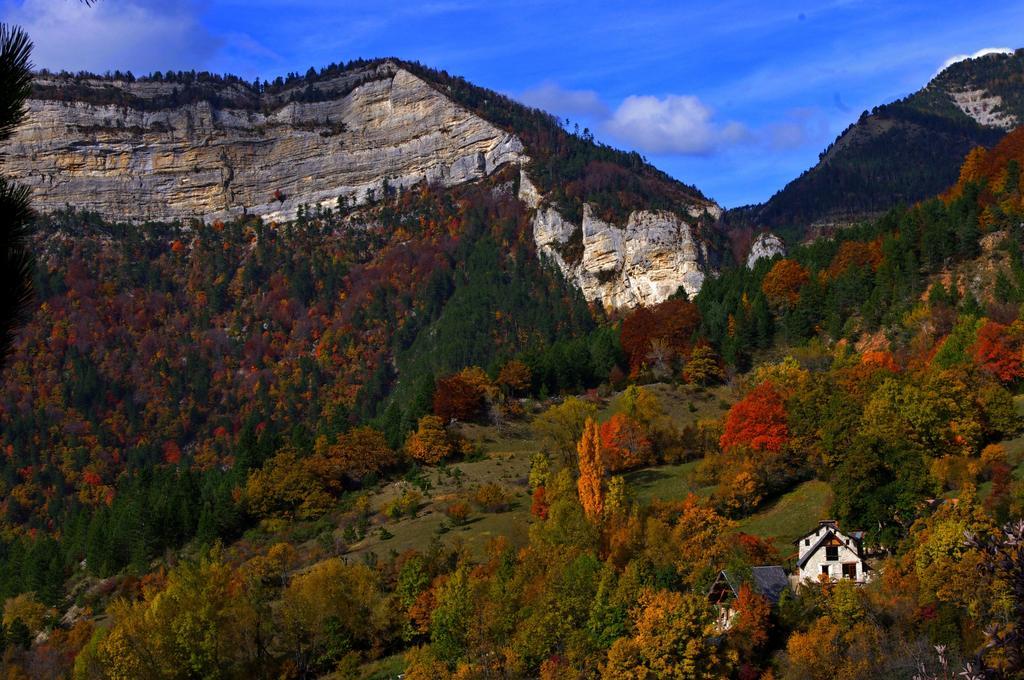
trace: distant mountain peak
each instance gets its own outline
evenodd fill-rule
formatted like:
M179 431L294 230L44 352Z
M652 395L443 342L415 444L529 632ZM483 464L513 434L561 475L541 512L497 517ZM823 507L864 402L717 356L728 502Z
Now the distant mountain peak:
M975 146L991 147L1008 131L1024 122L1024 48L1010 53L996 52L954 62L939 72L925 87L900 100L873 108L840 134L821 155L818 164L801 174L765 203L729 211L726 219L732 228L770 228L798 241L875 216L897 205L913 203L944 191L956 181L963 158Z

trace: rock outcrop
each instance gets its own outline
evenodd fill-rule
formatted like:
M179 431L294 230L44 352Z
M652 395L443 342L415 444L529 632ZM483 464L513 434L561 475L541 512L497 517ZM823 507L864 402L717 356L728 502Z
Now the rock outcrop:
M698 292L707 276L715 273L714 258L706 243L697 236L695 223L706 211L713 220L720 216L721 210L714 204L696 204L679 207L687 210L686 219L673 211L632 211L623 225L611 224L596 217L590 205L584 204L582 223L577 225L564 218L555 208L546 204L524 171L520 183L520 198L535 210L533 224L535 241L540 253L555 262L567 279L575 283L588 301L598 302L609 310L651 305L665 300L681 287L691 296Z
M32 189L34 206L48 212L69 204L114 218L135 221L201 217L209 219L251 213L274 219L290 219L301 204L336 206L339 197L353 204L393 187L406 187L424 180L451 185L483 177L502 165L523 160L523 146L517 138L460 107L415 76L387 61L379 65L316 84L318 101L292 101L288 91L273 97L258 96L238 86L220 95L220 106L206 99L169 108L156 103L177 94L171 82L76 80L76 89L87 94L79 100L30 99L27 121L0 151L6 173ZM89 90L101 92L114 88L131 104L90 104ZM43 82L39 87L59 88L59 83Z
M991 95L983 89L976 89L948 93L955 105L964 113L976 121L979 125L1010 130L1017 126L1018 122L1016 117L1004 109L1004 103L1000 95Z
M682 286L692 296L718 261L696 227L720 217L718 206L694 193L693 200L672 201L671 210L634 210L621 225L604 222L584 203L580 225L567 221L525 175L531 161L519 137L454 102L443 85L429 83L395 61L381 61L289 87L255 88L235 79L182 85L180 81L157 79L129 80L47 75L38 76L26 123L0 149L4 172L31 189L35 207L43 213L70 206L97 212L109 219L137 222L198 218L209 220L253 214L272 220L292 219L301 205L354 206L423 181L449 186L484 178L503 166L514 165L521 169L519 196L533 211L534 236L540 254L550 257L587 299L612 310L661 302Z
M786 250L783 240L778 236L770 232L763 232L757 236L752 244L746 260L746 265L748 269L753 269L758 260L763 259L769 259L777 255L781 255L785 256Z

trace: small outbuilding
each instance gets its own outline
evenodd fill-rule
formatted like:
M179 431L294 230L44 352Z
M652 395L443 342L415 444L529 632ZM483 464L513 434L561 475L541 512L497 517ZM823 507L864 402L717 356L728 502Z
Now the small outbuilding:
M732 620L736 613L733 604L743 583L748 582L753 591L768 600L773 606L777 604L782 594L789 586L789 580L782 566L773 565L752 567L749 579L740 577L725 570L720 571L708 591L709 602L717 607L719 612L718 626L725 631L731 626Z

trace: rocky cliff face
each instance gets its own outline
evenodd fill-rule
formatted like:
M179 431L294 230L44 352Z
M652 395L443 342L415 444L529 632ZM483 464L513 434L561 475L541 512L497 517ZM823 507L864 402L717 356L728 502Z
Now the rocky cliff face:
M535 239L540 253L551 258L588 299L612 310L661 302L682 286L692 295L697 291L717 260L693 227L706 212L716 219L721 211L712 202L695 199L665 210L634 210L621 225L604 222L585 204L581 224L569 223L528 180L529 157L519 137L461 106L397 62L381 61L309 83L264 92L237 81L201 85L206 89L180 91L180 83L163 80L124 81L47 75L38 77L26 124L0 150L4 171L32 190L35 208L46 213L69 205L98 212L109 219L133 221L167 221L197 217L207 220L254 214L273 220L291 219L301 205L356 205L423 181L449 186L480 179L509 164L522 168L520 197L534 212Z
M582 222L578 225L567 220L553 207L546 205L524 171L520 183L520 198L535 210L533 224L538 251L555 262L567 278L578 286L587 300L601 303L608 310L655 304L666 299L682 286L691 297L699 291L706 276L715 273L714 258L706 243L697 236L694 224L706 211L714 220L722 214L719 206L696 203L681 207L687 211L687 219L672 211L632 211L624 224L611 224L596 217L590 205L584 205Z
M356 203L389 187L405 187L424 180L451 185L485 176L501 165L524 159L519 139L460 108L409 72L388 63L317 84L324 100L305 103L288 100L288 93L253 102L251 93L237 89L224 95L222 106L200 101L162 109L147 104L172 95L173 84L154 82L75 81L79 90L117 88L131 98L132 105L94 104L78 101L30 99L27 122L1 151L6 172L32 189L35 206L44 212L69 205L96 211L106 216L135 221L198 217L211 218L235 216L248 212L274 219L291 218L300 204L335 206L339 197ZM60 85L43 81L42 88Z
M769 259L777 255L781 255L785 256L786 252L785 244L781 238L770 232L761 232L754 241L747 256L746 265L748 269L753 269L758 260L763 259Z

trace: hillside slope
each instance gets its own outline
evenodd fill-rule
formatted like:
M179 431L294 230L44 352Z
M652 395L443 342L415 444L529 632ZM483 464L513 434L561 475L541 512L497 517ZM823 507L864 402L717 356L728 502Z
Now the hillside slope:
M974 146L992 146L1009 130L1024 122L1024 49L1010 55L996 54L955 63L942 71L921 90L901 100L865 112L858 121L846 129L821 155L819 161L763 204L729 211L726 222L735 227L750 226L772 229L799 240L879 214L896 205L909 204L935 195L954 183L964 157Z

